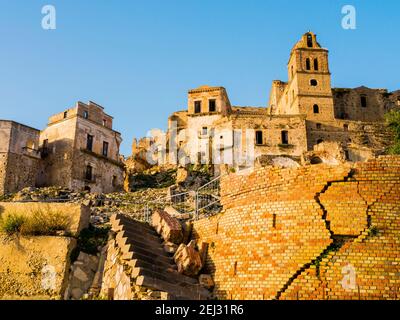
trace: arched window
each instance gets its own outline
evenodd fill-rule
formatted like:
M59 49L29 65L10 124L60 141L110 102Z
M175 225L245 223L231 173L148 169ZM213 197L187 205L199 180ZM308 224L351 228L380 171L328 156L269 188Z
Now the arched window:
M318 59L316 57L314 60L314 70L317 71L318 71L319 67L318 63Z
M319 112L319 107L316 103L313 107L313 112L314 114L318 114Z
M313 79L310 80L310 85L313 86L317 86L318 84L317 80Z
M293 78L294 74L294 68L292 64L291 69L291 78Z
M307 47L311 48L312 46L313 48L313 41L312 36L311 34L307 34Z
M310 70L311 69L311 65L310 60L308 57L306 60L306 70Z
M319 144L325 141L322 139L318 139L317 142L317 144Z

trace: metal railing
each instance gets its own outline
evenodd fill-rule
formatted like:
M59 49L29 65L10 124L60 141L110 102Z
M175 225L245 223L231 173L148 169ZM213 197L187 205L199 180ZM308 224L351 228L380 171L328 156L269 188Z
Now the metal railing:
M163 210L167 207L171 207L176 210L177 215L185 216L198 220L201 215L208 216L219 213L221 208L220 201L220 184L221 176L219 176L195 190L169 195L159 199L148 201L137 201L121 200L109 198L81 199L72 199L68 197L52 198L38 198L15 201L13 202L43 202L48 203L55 202L59 202L63 203L72 201L81 202L85 200L90 200L98 204L94 206L103 206L111 202L123 212L129 215L136 215L138 219L150 222L151 214L157 209Z

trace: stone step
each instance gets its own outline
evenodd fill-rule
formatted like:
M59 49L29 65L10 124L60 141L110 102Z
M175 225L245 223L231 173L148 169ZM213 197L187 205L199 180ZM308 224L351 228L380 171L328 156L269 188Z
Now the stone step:
M152 258L134 251L126 251L121 248L122 254L122 259L126 260L137 259L148 263L149 264L153 265L157 265L166 269L171 268L172 268L177 265L174 264L159 258Z
M161 248L162 243L163 243L161 238L150 235L143 233L140 231L135 231L131 229L126 229L124 225L121 231L117 232L119 233L121 232L123 233L122 237L130 238L131 239L136 239L144 243L148 243L155 246L160 246Z
M160 241L161 241L160 237L154 230L150 231L134 224L128 223L123 223L121 226L120 230L124 230L132 233L141 235L150 239L154 239Z
M117 238L117 243L123 253L133 252L134 253L140 254L149 258L157 261L161 261L170 264L174 264L174 260L169 256L163 254L165 253L160 253L141 248L132 244L128 243L124 245L119 244Z
M117 234L116 240L118 241L118 245L123 246L127 244L130 244L136 247L153 252L155 252L161 255L164 255L168 257L171 257L170 253L169 255L164 249L163 251L161 244L157 244L144 240L141 238L134 238L127 236L125 236L123 231L122 231Z
M168 271L177 272L177 266L175 265L170 266L169 268L164 268L166 267L162 266L151 264L142 260L136 259L131 259L125 262L133 268L144 268L148 270L153 270L156 272L164 272Z
M136 278L137 277L141 275L146 276L148 276L168 282L179 285L182 284L189 284L196 285L198 284L198 280L181 274L176 271L172 271L158 270L150 270L142 267L137 267L132 269L132 276Z
M205 300L209 298L210 294L207 290L203 288L199 285L189 285L185 286L172 284L168 282L147 276L139 276L136 281L136 285L143 286L154 290L158 290L167 292L171 294L178 299L179 296L181 299L192 300Z
M148 224L144 222L141 222L137 220L121 215L119 215L116 217L119 222L119 224L123 224L123 225L127 224L132 225L149 232L150 233L157 235L157 234L153 227Z
M111 224L112 226L112 230L116 232L121 231L124 226L129 229L140 230L144 233L147 233L155 236L159 236L158 235L154 229L149 225L145 223L126 217L120 214L114 214L110 219Z

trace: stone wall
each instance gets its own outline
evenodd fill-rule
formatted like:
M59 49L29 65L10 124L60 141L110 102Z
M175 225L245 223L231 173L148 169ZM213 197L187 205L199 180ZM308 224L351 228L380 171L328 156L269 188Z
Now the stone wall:
M23 216L30 216L40 211L53 212L57 212L66 216L69 218L69 223L68 227L65 231L67 233L75 235L85 228L89 227L90 211L89 207L80 204L68 203L51 203L29 202L0 202L0 217L12 213L16 213Z
M365 299L377 298L386 299L399 297L400 273L399 237L400 233L400 157L382 157L363 163L357 163L352 168L349 164L338 166L317 165L291 169L265 168L258 169L248 175L229 175L221 181L223 213L213 217L194 222L193 237L209 243L209 254L207 260L207 269L213 274L216 286L215 293L219 298L236 299ZM342 286L341 282L350 271L355 275L355 285Z
M39 146L39 130L11 121L0 120L0 194L5 194L15 192L25 187L35 185L40 161L40 154L38 150Z
M18 237L11 239L1 236L0 241L0 299L62 299L67 283L70 262L69 258L72 250L76 244L76 239L65 237Z

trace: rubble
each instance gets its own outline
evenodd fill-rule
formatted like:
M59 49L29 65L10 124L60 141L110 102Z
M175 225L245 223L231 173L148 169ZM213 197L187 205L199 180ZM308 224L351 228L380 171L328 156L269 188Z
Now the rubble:
M211 275L207 274L200 274L199 279L199 281L200 285L207 289L212 289L215 285Z
M180 244L183 239L182 227L178 220L170 216L166 211L162 210L156 210L152 216L152 225L156 230L158 234L160 234L165 241L174 243L175 244Z
M198 274L202 268L202 263L201 258L199 253L196 249L195 241L192 240L188 245L182 244L179 246L174 256L174 260L178 267L178 272L188 276L194 276Z

